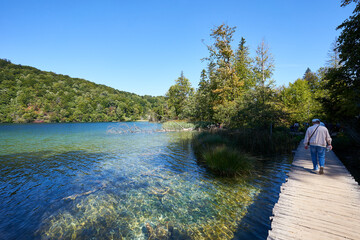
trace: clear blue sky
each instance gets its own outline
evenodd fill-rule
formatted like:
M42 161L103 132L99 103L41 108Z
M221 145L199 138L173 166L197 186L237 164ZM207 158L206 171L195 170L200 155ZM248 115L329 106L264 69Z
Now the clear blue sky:
M211 29L223 23L238 27L234 36L234 46L236 47L241 37L245 38L253 57L259 43L264 38L268 44L275 60L275 70L273 78L278 86L287 85L303 75L307 67L314 71L326 64L327 55L332 43L339 34L336 27L352 14L353 4L341 9L339 0L255 0L251 1L227 0L134 0L130 1L100 0L95 1L87 0L0 0L0 58L6 58L16 64L29 65L43 70L85 79L121 90L143 95L164 95L168 89L180 75L181 70L191 82L193 87L197 88L201 70L207 66L200 59L209 56L208 51L202 40L207 44L211 44L210 33Z

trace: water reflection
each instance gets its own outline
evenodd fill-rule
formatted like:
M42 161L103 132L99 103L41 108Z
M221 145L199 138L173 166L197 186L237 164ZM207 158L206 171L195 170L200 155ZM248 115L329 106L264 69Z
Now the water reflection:
M18 238L21 233L21 238L30 239L39 222L42 215L48 208L59 207L59 204L52 204L57 200L62 198L76 191L86 191L100 184L88 176L92 175L97 163L107 156L106 154L81 152L82 151L57 154L50 151L40 152L20 153L5 155L0 155L0 165L1 169L0 180L0 232L4 235L4 239L13 239ZM87 184L78 184L86 180ZM80 176L84 180L79 180Z
M292 156L279 156L270 159L266 159L257 162L257 176L253 180L253 184L261 190L259 194L255 197L254 202L248 209L248 213L241 221L234 235L234 239L266 239L271 226L270 216L272 216L272 209L279 199L280 187L285 181L290 170L292 160Z
M258 168L267 169L250 179L238 179L216 178L202 167L197 164L189 142L193 133L158 133L108 134L106 130L111 124L83 124L58 124L46 132L43 125L35 125L36 130L30 128L34 125L18 125L21 131L14 126L15 130L11 131L7 128L6 136L0 134L0 144L4 147L0 152L0 238L9 239L171 239L230 239L239 237L239 226L249 207L267 188L272 188L266 184L281 177L276 171L283 163L274 169L265 165ZM150 128L151 124L140 123ZM19 138L23 138L28 140L23 143ZM22 153L20 149L30 150Z

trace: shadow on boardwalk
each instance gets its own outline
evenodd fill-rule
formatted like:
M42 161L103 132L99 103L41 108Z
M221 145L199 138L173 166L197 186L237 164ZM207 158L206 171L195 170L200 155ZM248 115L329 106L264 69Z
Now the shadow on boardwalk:
M292 167L289 173L288 181L282 185L280 196L278 202L274 207L271 228L269 232L268 239L359 239L360 233L360 187L333 152L326 153L325 174L320 176L317 171L312 171L312 164L309 150L305 150L301 142L295 155Z

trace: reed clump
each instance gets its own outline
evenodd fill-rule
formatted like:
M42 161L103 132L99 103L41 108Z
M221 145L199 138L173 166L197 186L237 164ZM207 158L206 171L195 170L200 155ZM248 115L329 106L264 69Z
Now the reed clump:
M216 174L222 176L227 176L229 177L239 175L250 174L253 167L253 159L249 155L232 148L225 146L218 146L213 149L209 149L203 152L202 157L206 163L209 169Z
M193 147L196 155L200 163L204 164L210 171L219 176L223 176L230 177L250 174L253 169L254 162L254 158L247 154L237 149L233 143L229 139L222 135L213 133L203 132L194 137L193 142Z
M177 121L173 120L175 121L168 121L163 123L162 128L166 131L175 131L190 130L194 130L196 127L194 123L183 121Z
M216 127L216 125L211 122L203 121L197 121L191 122L184 120L172 120L164 122L163 122L162 126L163 130L169 131L173 131L192 130L197 130L199 131L204 130L208 130Z
M254 168L255 158L252 156L268 156L288 154L297 147L303 136L291 135L288 129L282 128L275 129L271 132L259 129L252 129L247 129L227 130L221 129L209 132L210 131L203 132L194 137L192 144L196 155L200 164L204 164L208 169L217 175L222 176L228 176L245 175L251 173Z
M289 153L298 146L299 142L303 139L303 136L298 136L290 134L289 130L281 128L276 129L271 133L267 131L256 129L244 129L223 133L228 135L243 151L252 153L258 155L269 155L284 154Z

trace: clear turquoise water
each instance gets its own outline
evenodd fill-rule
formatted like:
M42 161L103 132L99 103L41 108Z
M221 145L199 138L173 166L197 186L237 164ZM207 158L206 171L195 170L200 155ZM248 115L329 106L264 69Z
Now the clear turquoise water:
M254 207L259 200L271 205L277 198L267 199L269 194L262 196L266 189L276 189L282 182L289 165L288 161L272 161L271 165L264 162L263 171L250 179L227 179L214 177L197 164L189 141L194 133L188 132L156 132L162 125L144 122L135 123L96 123L0 125L0 239L234 239L254 235L248 224L262 227L264 231L255 234L260 240L268 229L268 223L251 222L263 213L247 214L249 206ZM279 179L273 187L273 180Z

